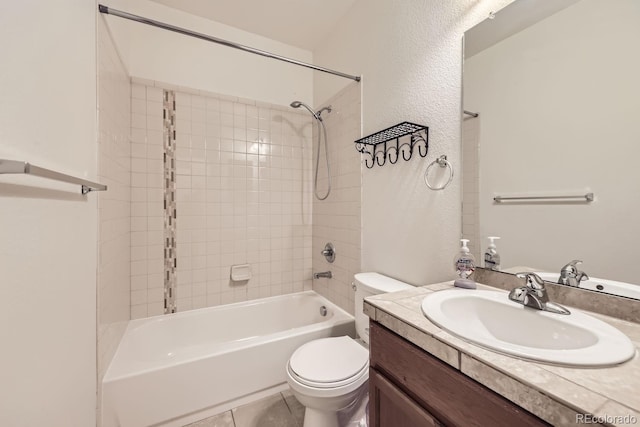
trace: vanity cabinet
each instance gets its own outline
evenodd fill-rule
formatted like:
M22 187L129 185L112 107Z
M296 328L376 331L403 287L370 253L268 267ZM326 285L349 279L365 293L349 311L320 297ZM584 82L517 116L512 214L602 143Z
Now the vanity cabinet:
M502 426L509 427L548 426L549 424L477 382L372 320L370 327L370 374L369 378L370 396L370 427L411 427L454 426L473 427Z

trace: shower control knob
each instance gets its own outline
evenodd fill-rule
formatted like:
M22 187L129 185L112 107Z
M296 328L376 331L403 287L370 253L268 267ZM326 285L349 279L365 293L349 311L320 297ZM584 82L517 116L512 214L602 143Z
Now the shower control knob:
M334 245L330 242L325 245L325 246L321 253L326 259L329 263L334 263L336 254Z

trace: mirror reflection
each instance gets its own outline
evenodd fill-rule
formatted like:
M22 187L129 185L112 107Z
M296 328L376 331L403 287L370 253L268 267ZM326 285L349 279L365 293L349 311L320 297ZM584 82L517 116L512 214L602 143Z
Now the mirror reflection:
M640 223L640 128L637 121L640 110L640 2L633 0L587 0L571 1L517 0L465 34L463 101L464 109L479 116L465 115L463 122L463 235L472 241L471 250L478 259L483 259L489 236L501 237L496 243L503 271L526 266L545 275L544 279L556 282L564 280L585 287L607 292L619 282L640 285L635 269L639 251ZM640 286L631 286L628 296L640 298ZM517 198L495 202L496 197Z

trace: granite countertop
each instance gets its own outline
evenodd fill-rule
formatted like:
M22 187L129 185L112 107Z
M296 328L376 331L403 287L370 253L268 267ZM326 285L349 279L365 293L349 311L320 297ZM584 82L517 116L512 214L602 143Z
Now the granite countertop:
M495 352L467 342L448 333L429 321L421 312L421 303L427 294L454 287L452 281L365 298L364 311L369 317L475 380L555 426L564 426L585 424L614 426L640 425L640 358L637 353L629 362L612 367L600 368L572 368L533 362ZM636 346L640 347L640 324L581 310L615 327L627 335ZM493 287L478 284L478 289L499 290ZM589 416L598 418L589 422Z

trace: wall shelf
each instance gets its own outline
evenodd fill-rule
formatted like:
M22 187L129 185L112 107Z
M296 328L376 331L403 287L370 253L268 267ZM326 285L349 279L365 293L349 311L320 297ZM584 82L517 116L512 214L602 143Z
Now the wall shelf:
M364 161L366 168L372 168L376 164L383 166L387 161L393 165L401 158L406 161L411 159L414 152L418 152L420 157L426 157L428 153L428 127L426 126L404 121L396 125L354 141L357 151L368 156ZM408 139L404 137L409 137L409 141L401 142L401 138Z

